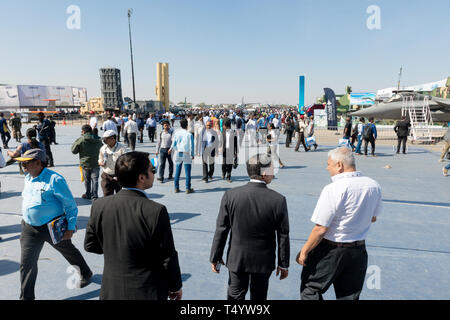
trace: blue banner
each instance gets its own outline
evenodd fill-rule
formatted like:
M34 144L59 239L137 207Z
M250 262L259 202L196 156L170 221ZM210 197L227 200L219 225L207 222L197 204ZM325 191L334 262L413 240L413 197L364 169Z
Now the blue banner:
M299 112L303 111L302 110L301 108L305 106L305 76L300 76L299 79Z

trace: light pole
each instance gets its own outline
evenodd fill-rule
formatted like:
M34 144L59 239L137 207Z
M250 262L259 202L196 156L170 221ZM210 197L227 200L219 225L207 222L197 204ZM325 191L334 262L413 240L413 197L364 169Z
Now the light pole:
M131 14L133 13L133 9L129 8L131 9L128 9L129 30L130 46L131 58L132 76L133 94L133 100L134 104L136 103L135 90L134 70L133 53L132 45L131 30Z

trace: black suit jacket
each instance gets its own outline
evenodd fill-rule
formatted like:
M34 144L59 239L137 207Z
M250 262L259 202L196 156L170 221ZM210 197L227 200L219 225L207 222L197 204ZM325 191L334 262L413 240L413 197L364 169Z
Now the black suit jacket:
M229 148L226 148L227 144L226 133L225 129L222 133L222 145L221 145L224 162L222 163L230 165L234 164L234 159L237 157L238 153L238 142L236 133L233 129L229 135L229 140L228 142Z
M90 219L87 226L84 246L86 251L99 254L104 254L104 267L100 298L106 300L167 300L168 291L177 292L182 286L182 282L177 252L175 248L168 213L164 206L148 199L144 194L138 191L121 190L118 194L95 201L92 206Z
M289 238L289 225L287 205L285 197L268 188L265 184L251 182L246 185L230 190L225 193L222 199L209 261L215 263L221 260L229 232L230 238L226 264L227 268L233 272L264 273L271 273L275 268L276 252L278 246L278 267L289 268L290 245Z
M409 121L407 120L403 120L405 121L398 121L395 127L394 126L394 131L396 132L398 137L407 137L409 132L409 128L411 125Z

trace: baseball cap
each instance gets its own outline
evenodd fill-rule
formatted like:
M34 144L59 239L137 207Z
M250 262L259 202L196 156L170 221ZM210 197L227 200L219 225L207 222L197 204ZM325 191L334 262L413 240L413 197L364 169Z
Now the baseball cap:
M117 132L116 132L113 130L110 130L106 131L103 135L103 139L108 138L113 136L117 136Z
M34 160L40 160L41 162L45 162L47 161L46 156L43 150L39 149L32 149L25 152L22 157L15 158L16 161L20 162L24 162Z

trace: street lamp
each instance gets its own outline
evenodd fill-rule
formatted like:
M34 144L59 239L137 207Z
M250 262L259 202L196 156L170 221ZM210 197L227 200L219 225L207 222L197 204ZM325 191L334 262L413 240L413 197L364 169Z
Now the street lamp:
M133 9L129 8L131 9L128 9L129 30L130 45L131 59L132 76L133 94L133 100L134 104L136 103L135 90L134 70L133 53L132 45L131 30L131 16L133 12Z

